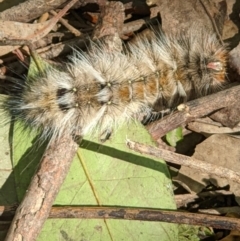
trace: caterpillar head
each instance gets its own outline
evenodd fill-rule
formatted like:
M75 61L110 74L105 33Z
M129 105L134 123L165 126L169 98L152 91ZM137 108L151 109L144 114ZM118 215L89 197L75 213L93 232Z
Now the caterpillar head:
M199 38L192 46L193 49L190 51L189 60L189 72L192 77L192 81L197 95L200 96L209 94L218 90L223 86L226 81L226 73L228 53L225 47L221 45L217 39L214 35L207 35L205 34Z

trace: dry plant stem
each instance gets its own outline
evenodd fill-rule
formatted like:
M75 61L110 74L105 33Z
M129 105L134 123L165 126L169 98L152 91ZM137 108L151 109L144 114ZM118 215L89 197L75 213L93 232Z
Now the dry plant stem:
M81 32L69 24L65 19L61 18L59 20L60 24L61 23L72 33L76 36L80 36L81 34ZM50 13L54 16L58 15L56 14L58 13L53 10L51 10Z
M188 213L176 211L168 211L147 209L121 208L113 208L88 207L84 208L77 208L79 209L70 208L64 211L64 213L67 217L71 218L75 216L77 218L85 218L89 219L93 218L118 219L131 220L154 221L160 221L172 223L197 225L204 226L210 226L216 228L240 230L240 220L236 218L223 217L200 214L192 213ZM56 206L56 211L60 215L61 211L60 213ZM51 212L52 215L55 212Z
M204 2L203 0L198 1L200 2L206 12L206 13L209 17L209 18L211 21L213 25L213 27L218 37L220 42L221 42L222 45L224 45L224 43L222 39L221 35L217 26L216 23L215 18L214 20L211 14L208 9L208 8Z
M217 93L206 96L186 103L186 111L178 111L174 113L167 116L159 121L150 124L147 128L150 133L155 140L163 136L170 131L180 126L196 119L207 115L217 110L233 104L237 102L240 98L240 86L236 86L229 89L224 90Z
M53 203L60 188L67 174L74 156L77 150L78 145L73 141L71 137L63 137L59 142L49 146L43 158L37 171L32 179L29 187L22 202L17 210L6 237L5 241L19 240L30 241L34 241L40 232L45 221L48 217ZM69 148L66 150L66 145Z
M133 208L129 208L123 207L119 208L107 207L92 207L64 206L62 207L52 207L49 218L62 218L95 219L110 219L133 220L149 221L158 222L163 222L194 225L205 226L221 229L236 230L240 230L240 220L237 218L226 217L222 217L211 215L195 213L191 213L179 211L169 211L155 209ZM1 207L0 210L1 213Z
M60 11L59 10L59 14L58 12L57 15L52 18L49 25L54 24L68 11L71 7L75 5L78 0L71 0L71 1L67 3L65 7ZM38 31L39 33L37 34L41 35L41 33L44 34L45 28L48 28L46 27ZM27 39L31 41L31 39L35 36L33 35L29 35Z
M216 175L220 177L226 178L236 182L240 184L240 174L233 171L227 168L224 168L220 166L211 164L205 162L192 157L185 156L180 154L174 153L170 151L142 144L128 140L127 139L127 144L129 148L135 151L145 154L151 155L158 158L161 158L168 162L196 169L200 172L202 172L207 173L212 175Z

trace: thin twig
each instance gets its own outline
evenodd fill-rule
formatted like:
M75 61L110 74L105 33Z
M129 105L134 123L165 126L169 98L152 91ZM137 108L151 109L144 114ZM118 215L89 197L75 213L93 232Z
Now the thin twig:
M240 219L236 218L227 217L223 217L212 215L193 213L171 210L150 209L144 208L136 208L120 207L116 208L112 207L101 207L97 206L93 207L71 206L63 206L59 207L52 207L49 218L62 218L95 219L111 219L132 220L136 220L158 222L163 222L195 225L206 226L221 229L236 230L240 230ZM5 212L1 218L3 219L5 217L7 221L12 216L14 211L10 209L9 213ZM6 207L0 207L0 213L2 213Z
M208 16L210 20L211 21L216 34L218 37L221 44L224 45L224 43L222 39L222 37L219 31L219 29L217 25L215 20L213 18L210 12L205 4L202 0L199 0L204 9Z
M60 143L55 143L48 148L42 160L38 169L33 178L22 202L18 208L7 234L5 241L19 240L30 241L35 241L43 225L49 214L51 207L62 184L67 174L78 146L72 139L71 137L62 137ZM68 148L66 152L66 144Z
M60 24L61 23L72 33L76 36L80 36L82 33L77 29L70 25L65 19L61 18L59 20ZM50 13L54 16L58 15L57 14L57 12L53 10L51 10Z
M180 154L174 153L170 151L142 144L128 140L127 139L127 144L129 148L135 151L145 154L151 155L158 158L161 158L168 162L196 169L200 172L216 175L220 177L226 178L236 182L240 184L240 174L229 169L216 165L208 163L205 162L192 157L185 156Z
M150 133L155 140L163 136L170 131L180 126L196 119L207 115L217 110L228 106L238 102L240 98L240 85L221 91L217 93L206 96L186 103L185 106L185 110L181 111L177 111L174 113L167 116L160 120L149 125L147 128Z

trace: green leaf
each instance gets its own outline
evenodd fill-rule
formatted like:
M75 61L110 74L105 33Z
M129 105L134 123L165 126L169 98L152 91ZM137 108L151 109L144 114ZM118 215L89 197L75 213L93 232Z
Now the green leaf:
M144 207L153 208L176 209L172 191L171 181L169 175L167 167L164 161L136 153L128 149L125 143L127 138L134 141L140 141L147 144L153 144L149 135L143 126L137 123L131 123L120 128L103 144L89 138L83 141L74 159L67 177L55 201L55 205L106 205L132 207ZM159 240L163 241L176 240L178 234L177 225L167 223L121 220L81 220L58 219L54 220L47 220L37 241L48 240L86 240L112 240L133 240ZM14 165L14 171L19 199L23 197L32 176L44 151L44 146L36 146L35 140L38 138L33 134L22 130L21 126L16 125L14 131L13 139L15 148L13 153Z
M163 160L156 159L136 153L128 149L126 145L126 138L147 144L154 144L146 130L140 123L129 123L116 130L109 140L104 143L99 143L98 140L89 137L84 140L77 152L65 181L55 201L55 205L105 205L131 207L139 207L172 209L176 209L172 189L172 185L167 166ZM47 220L37 241L48 240L89 240L93 241L98 240L102 240L106 241L111 240L133 240L142 241L149 240L174 241L178 239L178 226L174 224L155 222L150 222L123 220L103 220L58 219L54 220ZM39 145L38 134L27 130L18 123L14 125L12 136L12 157L14 172L13 172L16 184L16 191L19 201L21 201L46 147L46 144ZM33 60L28 75L29 80L39 73ZM40 63L43 63L43 70L48 67L40 58Z
M181 224L180 226L179 224L179 241L199 241L203 239L206 239L206 237L212 237L213 239L210 240L214 240L214 235L215 236L213 231L212 228L200 226L194 226L185 224Z
M178 142L182 140L183 138L182 127L179 127L171 131L166 134L166 139L169 144L174 147L176 147L177 143Z
M30 183L31 179L35 172L39 163L41 160L43 155L46 148L47 143L40 143L38 139L38 133L25 127L20 122L14 123L14 130L12 138L12 159L14 171L14 174L16 182L16 190L19 204L23 198L26 191Z
M12 172L11 151L9 144L9 139L10 123L8 123L4 125L0 124L0 144L1 142L0 149L0 154L1 152L0 161L0 188L1 186L0 193L0 205L6 205L13 204L17 203L17 198L15 188L15 181L14 176Z

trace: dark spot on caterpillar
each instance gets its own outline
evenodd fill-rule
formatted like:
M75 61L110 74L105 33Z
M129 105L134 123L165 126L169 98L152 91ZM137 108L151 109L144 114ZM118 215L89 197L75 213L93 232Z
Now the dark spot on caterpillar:
M190 81L193 81L192 76L190 73L187 73L187 76Z
M198 74L202 79L203 72L202 74L202 69L200 67L198 70Z
M184 63L186 63L182 66L187 69L189 68L190 59L189 54L190 53L184 55Z
M100 84L100 87L99 85L100 90L104 89L106 86L106 84Z
M61 110L64 112L72 108L72 106L71 106L67 103L63 103L60 99L65 95L70 92L68 89L62 88L60 89L58 89L56 94L57 96L59 108Z
M71 107L67 104L65 104L59 103L59 106L60 110L63 110L61 111L65 112L70 109L73 107Z
M58 89L57 92L57 97L58 99L70 91L64 88L60 88L62 89Z

